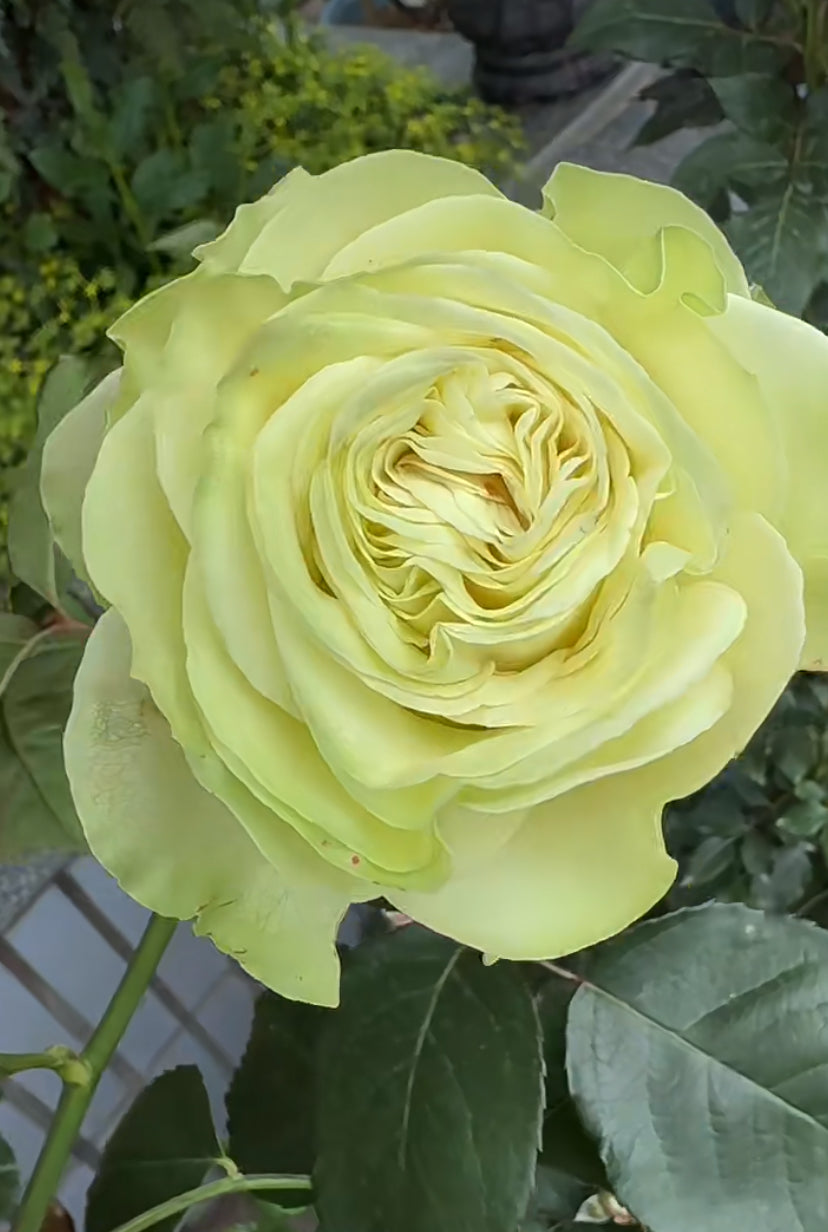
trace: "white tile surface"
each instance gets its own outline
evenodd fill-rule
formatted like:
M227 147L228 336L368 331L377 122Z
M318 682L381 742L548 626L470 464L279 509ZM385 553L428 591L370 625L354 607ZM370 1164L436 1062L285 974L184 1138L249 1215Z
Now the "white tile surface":
M50 886L7 935L20 953L50 984L69 1001L93 1024L99 1019L125 969L125 965L93 927L55 886Z
M7 936L37 972L91 1023L98 1022L126 966L76 907L53 885L47 889ZM240 1057L248 1036L256 987L206 939L196 938L187 924L178 929L158 969L160 977L234 1061ZM203 1074L220 1135L225 1131L224 1096L228 1080L226 1069L182 1028L174 1016L151 991L133 1018L118 1052L147 1079L177 1064L197 1064ZM0 965L0 1051L33 1051L61 1042L81 1045ZM90 857L74 863L71 873L105 914L133 944L139 939L147 918L147 912L127 897ZM111 1070L104 1075L83 1128L84 1137L100 1147L135 1096ZM6 1101L0 1101L0 1131L11 1143L25 1177L32 1169L41 1140L41 1130ZM92 1175L87 1166L74 1163L61 1188L61 1197L81 1228L86 1191ZM60 1089L52 1074L33 1071L25 1076L26 1087L52 1106Z
M87 1190L93 1178L93 1173L86 1165L77 1164L68 1173L61 1188L61 1202L73 1217L77 1228L82 1228L84 1216Z
M62 1087L60 1080L56 1074L47 1070L32 1070L23 1072L16 1076L15 1081L21 1086L37 1096L40 1100L51 1108L55 1107L58 1101Z
M225 965L225 974L214 988L197 1014L198 1020L218 1043L233 1057L239 1056L246 1045L252 1020L256 988L250 981L239 977L229 966Z
M39 1051L61 1040L66 1034L47 1011L4 967L0 966L0 1051Z
M139 1006L121 1042L119 1049L123 1057L140 1071L145 1073L151 1066L154 1059L167 1045L178 1029L178 1024L171 1012L164 1007L153 992L149 992Z
M226 1118L224 1104L224 1097L228 1081L228 1077L223 1069L210 1054L191 1038L183 1036L176 1040L160 1059L155 1072L160 1073L180 1065L197 1065L204 1080L218 1133L222 1135L226 1129Z
M21 1176L25 1179L31 1173L41 1145L42 1135L40 1129L5 1099L0 1101L0 1133L7 1141L13 1150Z
M148 911L132 899L121 890L116 881L92 856L86 856L72 863L71 873L74 878L112 922L134 944L139 940L148 919Z
M109 1070L102 1076L99 1086L91 1103L83 1128L84 1137L99 1145L108 1134L117 1108L123 1103L126 1091L124 1083Z
M219 952L208 938L195 936L189 924L183 924L178 928L159 965L158 974L171 988L188 1009L200 1002L213 984L223 975L228 965L226 957Z

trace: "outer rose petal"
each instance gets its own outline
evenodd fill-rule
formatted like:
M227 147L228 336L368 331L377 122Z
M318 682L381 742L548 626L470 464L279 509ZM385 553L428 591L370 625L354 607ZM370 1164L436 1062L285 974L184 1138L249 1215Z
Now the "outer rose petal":
M145 391L151 400L159 480L178 523L187 538L192 539L191 526L193 499L204 466L203 432L212 418L217 386L260 325L283 305L286 298L272 279L214 275L193 286L185 307L173 322L163 348L158 353L154 378Z
M801 667L808 669L828 670L828 498L826 494L826 460L828 456L828 337L802 321L752 301L731 296L725 314L707 319L709 331L727 346L739 364L757 376L764 398L776 417L789 469L787 499L776 523L804 572L807 634Z
M486 196L500 198L501 194L481 173L456 162L408 151L394 150L368 155L343 164L319 176L289 177L278 196L279 210L252 241L238 268L241 273L271 275L287 290L296 282L317 280L337 252L369 228L434 199L456 196ZM199 251L210 257L212 244Z
M181 919L196 917L195 932L210 936L219 948L235 957L252 975L283 995L325 1005L338 1002L339 966L334 944L337 928L351 900L344 883L298 839L277 873L227 809L196 783L180 749L144 686L129 677L131 650L127 630L114 609L104 615L91 635L75 684L74 702L65 737L65 758L72 791L92 851L132 897L160 915Z
M734 678L733 704L720 721L689 744L645 766L580 787L532 810L515 837L488 862L472 866L432 894L386 891L393 904L414 919L467 944L501 957L517 959L548 958L595 944L631 923L663 895L674 878L675 866L664 850L660 821L663 805L706 784L742 749L796 669L804 634L800 573L780 536L759 516L746 513L737 519L731 532L728 552L712 575L737 590L747 600L748 617L743 634L722 659Z
M663 799L642 799L630 774L587 785L534 809L515 837L484 864L470 866L466 875L453 878L441 889L430 894L386 891L396 907L422 924L495 956L522 960L550 958L574 951L613 935L649 909L669 888L675 877L675 864L664 849L660 820Z
M192 254L212 271L237 273L250 248L266 225L282 211L287 195L303 187L303 182L312 178L302 167L296 167L274 185L268 193L257 201L240 205L237 209L231 222L224 232L214 240L199 246Z
M696 233L710 246L729 292L749 298L749 286L743 267L729 246L723 234L704 211L675 189L622 174L602 172L570 163L560 163L543 189L545 212L578 245L605 258L620 271L628 274L637 260L637 251L666 227L679 226Z
M199 751L205 742L186 675L182 631L182 587L187 558L187 545L165 499L156 474L155 446L150 409L144 397L107 433L86 492L83 509L83 535L84 557L94 586L120 613L129 628L133 649L132 674L148 685L156 703L172 726L177 737L186 748Z
M84 495L106 432L108 411L117 397L121 378L121 369L109 374L58 424L45 443L41 471L41 497L57 542L79 576L87 578L83 556L81 514Z
M332 258L324 278L338 279L367 270L382 270L389 284L407 279L406 263L422 257L423 252L438 253L445 264L445 287L433 291L452 299L451 253L494 270L552 303L564 305L600 325L644 368L729 476L736 502L773 518L780 507L784 462L775 423L755 378L736 362L731 352L706 329L706 317L726 307L725 281L707 240L682 226L665 226L659 234L642 235L636 255L638 276L646 269L645 289L635 286L601 255L579 247L558 225L504 198L469 197L434 200L365 231Z

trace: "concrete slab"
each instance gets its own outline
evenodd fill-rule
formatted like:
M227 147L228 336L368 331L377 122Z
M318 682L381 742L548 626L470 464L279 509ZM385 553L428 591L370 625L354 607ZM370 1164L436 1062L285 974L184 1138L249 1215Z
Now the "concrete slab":
M333 47L346 48L362 45L371 45L379 48L408 67L427 67L447 88L459 88L470 85L473 62L472 46L457 34L400 30L355 26L320 26L318 29Z

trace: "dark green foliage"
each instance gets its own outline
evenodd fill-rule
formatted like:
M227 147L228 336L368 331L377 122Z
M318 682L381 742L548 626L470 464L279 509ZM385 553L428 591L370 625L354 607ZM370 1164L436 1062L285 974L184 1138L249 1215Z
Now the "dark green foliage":
M825 1006L828 995L828 934L808 923L768 917L740 906L712 905L639 926L599 950L587 970L588 981L572 1000L568 1024L568 1070L572 1092L592 1132L598 1137L615 1193L645 1224L660 1232L702 1228L707 1232L733 1232L733 1228L822 1232L828 1219L828 1124L825 1113L828 1084L825 1038Z
M543 1097L540 1029L532 999L519 970L507 962L485 967L480 956L413 926L362 945L344 973L342 1003L324 1037L318 1080L318 1154L315 1179L321 1223L326 1232L512 1232L527 1206L534 1174Z
M667 810L667 842L680 862L680 878L667 899L671 907L697 903L712 898L740 901L772 911L819 910L828 894L825 830L828 819L828 682L820 675L803 673L797 676L741 757L707 788Z
M19 1176L13 1153L6 1140L0 1137L0 1219L11 1219L13 1214L19 1186Z
M40 630L23 616L0 612L0 863L13 863L43 851L80 852L86 847L73 806L63 762L62 735L71 704L73 681L84 646L85 631L57 625Z
M329 1011L264 992L257 1000L252 1030L243 1058L233 1078L226 1097L229 1137L228 1153L245 1172L309 1174L313 1169L316 1156L316 1118L315 1075L320 1034L332 1015ZM290 1205L284 1192L274 1196L282 1205ZM298 1194L298 1205L306 1205L307 1192Z
M89 1191L85 1222L86 1232L107 1232L153 1206L199 1185L222 1154L215 1133L207 1094L201 1074L194 1066L184 1066L162 1073L137 1098L120 1122L106 1145L97 1175ZM163 1232L169 1232L179 1220L171 1219L155 1225Z
M577 43L599 50L610 50L668 66L676 71L656 81L641 97L656 101L656 109L637 135L638 142L651 142L685 126L708 126L724 121L726 126L690 152L675 172L674 183L711 213L724 228L750 277L778 307L822 325L828 323L824 302L828 268L828 48L826 37L828 9L822 0L800 4L779 0L744 0L731 4L696 0L594 0L576 32Z

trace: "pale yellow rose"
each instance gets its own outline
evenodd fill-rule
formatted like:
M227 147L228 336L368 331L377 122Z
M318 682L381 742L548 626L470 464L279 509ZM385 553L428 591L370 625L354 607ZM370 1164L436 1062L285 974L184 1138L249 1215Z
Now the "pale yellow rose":
M164 915L188 919L278 992L326 1004L337 1001L336 929L349 904L383 895L410 917L495 956L529 960L567 953L622 929L663 895L675 873L660 834L663 805L702 786L741 750L801 661L816 667L828 652L828 339L751 299L743 270L710 220L677 192L635 180L562 165L551 179L540 214L508 201L476 171L422 155L394 151L360 159L316 178L296 170L262 201L241 207L226 234L201 250L199 270L141 301L111 331L126 353L122 375L109 378L61 424L47 446L42 491L61 544L107 603L78 676L65 753L74 796L92 851L136 899Z

